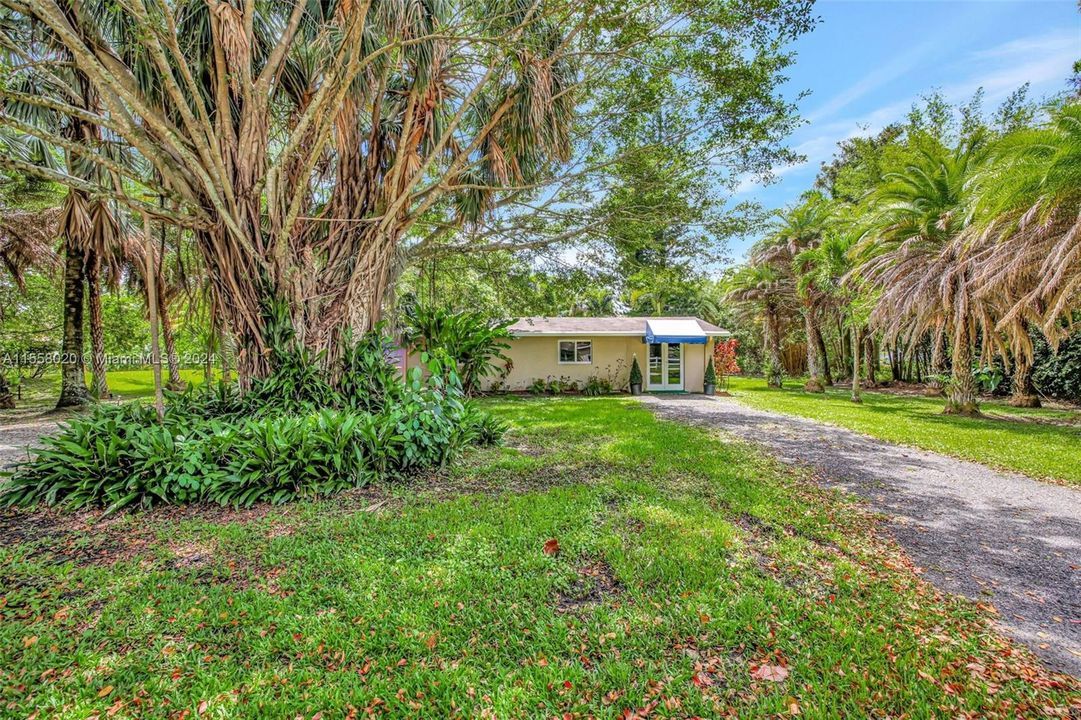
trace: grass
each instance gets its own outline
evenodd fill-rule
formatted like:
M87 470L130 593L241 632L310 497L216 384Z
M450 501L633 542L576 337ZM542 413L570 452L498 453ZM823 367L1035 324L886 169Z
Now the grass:
M154 392L152 369L139 369L113 370L107 371L107 379L110 391L117 399L132 399L152 396ZM38 378L25 378L23 382L22 393L17 405L19 409L52 407L59 396L61 379L58 371L51 371ZM204 380L204 372L202 368L180 368L180 374L182 381L199 386ZM86 375L87 386L92 387L89 371ZM163 368L163 383L168 381L167 371Z
M798 381L788 380L782 390L768 388L761 378L732 377L729 389L733 396L752 407L795 415L834 424L881 439L950 455L1025 474L1040 479L1051 479L1081 486L1081 463L1076 462L1081 453L1081 413L1069 410L1012 408L1000 400L981 403L986 417L974 418L942 415L943 399L864 391L861 405L850 402L850 390L829 388L824 395L804 393Z
M477 450L452 469L394 486L350 493L327 500L236 512L206 508L167 509L97 521L97 516L5 511L0 520L0 693L9 717L291 717L626 717L781 716L799 712L806 717L930 716L1013 717L1068 711L1081 689L1071 678L1051 675L992 630L987 609L939 594L919 579L897 548L875 534L875 519L744 445L725 443L698 429L660 421L632 400L555 399L490 402L514 428L507 447Z

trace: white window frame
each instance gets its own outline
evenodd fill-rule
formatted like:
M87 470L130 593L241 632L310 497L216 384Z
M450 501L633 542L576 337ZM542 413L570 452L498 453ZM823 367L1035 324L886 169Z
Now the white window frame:
M562 338L557 341L557 364L562 365L593 365L593 343L592 339L571 338ZM574 357L578 358L578 343L589 343L589 352L590 360L586 361L575 360L569 361L562 360L561 347L562 343L573 343L575 348Z

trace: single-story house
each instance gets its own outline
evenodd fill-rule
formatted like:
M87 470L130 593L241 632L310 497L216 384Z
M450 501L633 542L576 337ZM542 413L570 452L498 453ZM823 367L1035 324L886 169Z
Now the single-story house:
M703 393L706 362L712 355L715 341L731 336L728 331L694 317L526 317L518 320L508 328L513 337L506 355L511 359L510 372L501 381L503 390L525 390L536 380L562 379L583 386L591 376L611 380L615 388L626 388L633 358L637 357L643 378L643 392L678 391ZM489 377L487 388L500 382L499 378Z

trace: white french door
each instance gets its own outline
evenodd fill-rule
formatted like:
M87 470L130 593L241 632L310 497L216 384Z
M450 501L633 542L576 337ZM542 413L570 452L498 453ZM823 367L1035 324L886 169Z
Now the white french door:
M682 345L678 343L653 343L649 344L647 390L683 390L684 381L682 349Z

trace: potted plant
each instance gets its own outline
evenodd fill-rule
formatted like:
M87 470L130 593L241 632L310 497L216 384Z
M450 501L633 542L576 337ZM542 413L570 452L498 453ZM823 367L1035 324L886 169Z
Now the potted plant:
M632 363L629 376L629 382L631 394L636 396L641 395L642 389L642 376L636 355L634 355L632 359Z
M704 393L709 396L713 396L716 391L716 384L717 382L715 366L713 358L710 358L706 365L704 376Z

